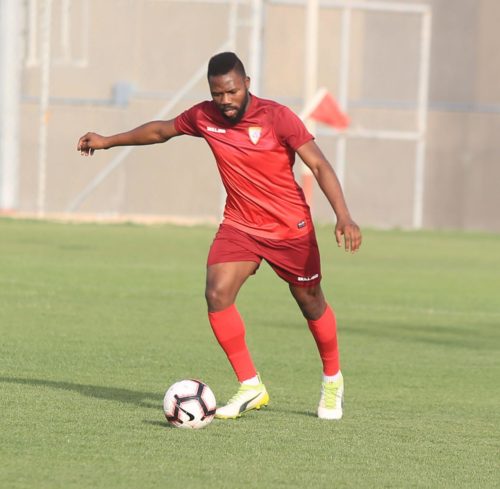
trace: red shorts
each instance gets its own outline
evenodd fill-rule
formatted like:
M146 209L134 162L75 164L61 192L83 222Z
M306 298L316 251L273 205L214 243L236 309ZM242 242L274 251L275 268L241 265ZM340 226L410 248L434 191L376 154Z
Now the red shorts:
M248 234L229 225L221 224L210 249L207 261L207 266L225 262L253 261L260 265L263 258L281 278L290 284L300 286L310 286L318 284L321 280L320 257L314 230L303 237L285 240L268 239Z

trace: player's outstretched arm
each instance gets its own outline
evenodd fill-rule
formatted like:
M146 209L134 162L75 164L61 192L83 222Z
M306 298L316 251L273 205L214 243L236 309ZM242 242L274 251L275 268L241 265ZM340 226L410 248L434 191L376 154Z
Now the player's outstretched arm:
M323 192L331 205L336 215L337 219L335 230L336 240L339 247L342 246L342 237L344 242L344 247L346 251L354 252L358 250L361 244L362 239L361 232L358 226L351 217L343 194L341 186L334 170L315 142L311 140L300 147L297 152L306 165L310 168Z
M146 145L166 142L171 138L181 134L175 129L174 119L167 121L155 121L149 122L129 131L109 136L103 136L97 133L89 132L80 138L77 145L77 149L83 155L88 156L93 154L95 150L106 149L118 146L123 146Z

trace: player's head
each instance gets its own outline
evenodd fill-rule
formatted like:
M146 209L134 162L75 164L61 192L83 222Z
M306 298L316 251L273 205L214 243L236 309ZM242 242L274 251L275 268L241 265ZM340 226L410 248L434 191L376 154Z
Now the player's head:
M212 57L209 62L207 75L212 98L219 109L224 118L233 123L237 123L243 116L248 106L249 98L249 91L250 80L246 74L245 69L240 59L233 52L223 52Z
M231 71L234 71L240 75L244 80L247 76L243 64L236 54L232 52L223 52L213 56L209 61L208 68L208 78L215 76L225 75Z

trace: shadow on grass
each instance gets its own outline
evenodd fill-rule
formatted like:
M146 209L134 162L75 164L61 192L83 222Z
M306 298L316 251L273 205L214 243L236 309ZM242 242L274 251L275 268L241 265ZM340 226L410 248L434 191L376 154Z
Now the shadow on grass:
M0 376L0 383L22 385L40 387L44 387L77 393L92 398L101 399L131 404L140 407L154 409L161 412L162 407L161 402L157 401L162 397L159 393L146 392L120 388L112 387L99 386L51 380ZM265 409L264 411L284 413L304 417L316 417L315 413L308 411L302 411L290 409L283 407L273 407L271 410ZM166 429L174 428L168 422L159 420L152 420L146 419L142 422L151 426ZM253 411L244 416L250 419L259 413Z
M273 407L273 411L290 415L294 415L302 417L315 418L317 418L317 414L315 412L309 411L303 411L292 409L283 408L279 408Z
M174 426L170 425L167 421L147 420L143 420L143 423L146 424L156 427L158 427L166 429L171 429L175 428Z
M120 388L90 385L42 379L19 378L13 377L0 377L0 383L9 383L22 385L37 386L74 392L93 398L102 399L132 404L141 407L161 409L161 403L157 400L161 398L161 393L143 392Z

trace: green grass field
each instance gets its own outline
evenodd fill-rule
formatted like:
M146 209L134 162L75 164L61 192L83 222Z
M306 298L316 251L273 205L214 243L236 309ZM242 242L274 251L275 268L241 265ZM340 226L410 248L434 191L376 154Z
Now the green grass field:
M203 430L189 431L167 427L161 406L164 391L173 381L194 376L209 383L221 403L238 388L231 370L208 325L203 294L205 259L215 229L205 227L67 224L0 219L0 488L30 488L232 488L499 488L500 365L500 235L452 233L366 231L362 251L353 257L337 249L330 228L318 228L323 266L323 287L338 316L342 366L346 383L345 416L339 423L316 419L321 367L312 338L284 283L265 265L246 283L237 304L246 321L248 343L272 398L268 408L234 421L215 421Z

